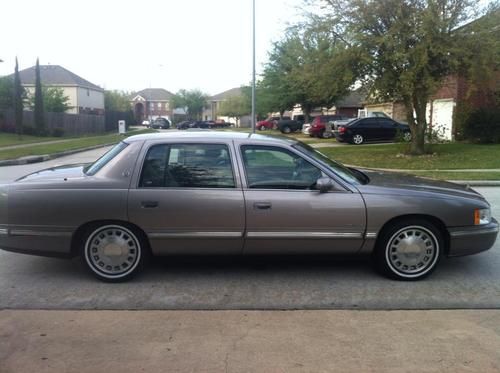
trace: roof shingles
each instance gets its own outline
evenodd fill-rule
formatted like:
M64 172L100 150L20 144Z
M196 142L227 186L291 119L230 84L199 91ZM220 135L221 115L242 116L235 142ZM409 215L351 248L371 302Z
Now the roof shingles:
M92 89L100 91L104 91L102 88L88 81L59 65L40 65L40 78L43 85L54 86L78 86ZM19 71L21 83L25 85L35 85L36 79L36 73L35 66Z

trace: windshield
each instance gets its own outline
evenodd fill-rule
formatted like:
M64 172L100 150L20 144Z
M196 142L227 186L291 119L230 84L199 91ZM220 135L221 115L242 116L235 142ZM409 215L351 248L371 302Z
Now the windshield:
M325 155L308 145L300 142L293 145L294 148L311 157L325 166L333 170L333 172L346 181L353 184L367 184L368 179L365 175L360 172L355 172L351 170L343 165L337 162L332 160Z
M129 145L124 142L120 142L107 152L100 158L92 164L90 165L84 170L85 174L91 176L96 174L103 167L117 155L124 149Z

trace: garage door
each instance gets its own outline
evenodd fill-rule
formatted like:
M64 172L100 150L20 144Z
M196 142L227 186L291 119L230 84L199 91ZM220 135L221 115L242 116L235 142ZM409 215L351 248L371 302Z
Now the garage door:
M441 138L445 140L452 140L452 132L453 112L455 105L454 99L446 99L444 100L434 100L432 106L432 118L430 115L430 104L427 108L428 122L432 124L432 128L439 133Z

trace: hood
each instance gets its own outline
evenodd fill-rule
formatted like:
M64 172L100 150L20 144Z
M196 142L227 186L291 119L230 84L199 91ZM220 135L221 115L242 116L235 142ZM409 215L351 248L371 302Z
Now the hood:
M74 164L70 165L66 165L49 168L38 171L24 176L16 180L15 182L45 181L51 181L69 179L80 178L85 176L84 169L87 164Z
M361 171L369 177L370 181L368 184L359 186L359 189L367 193L380 191L382 189L388 189L391 193L395 193L398 189L401 193L408 194L412 192L429 193L443 195L457 196L484 200L485 198L467 185L462 185L449 182L400 173L394 172L386 172L361 169Z

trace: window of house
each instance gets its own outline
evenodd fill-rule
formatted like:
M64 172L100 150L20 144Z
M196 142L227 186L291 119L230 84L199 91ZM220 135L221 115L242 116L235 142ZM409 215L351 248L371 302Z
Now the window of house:
M248 187L254 189L287 189L310 190L315 188L317 179L323 176L322 171L298 155L283 148L267 146L250 146L242 146L242 152L246 175Z
M87 96L90 96L90 90L88 89L86 90Z
M163 144L152 146L148 151L142 169L139 185L141 187L161 187L194 188L235 188L234 176L228 147L222 144Z

